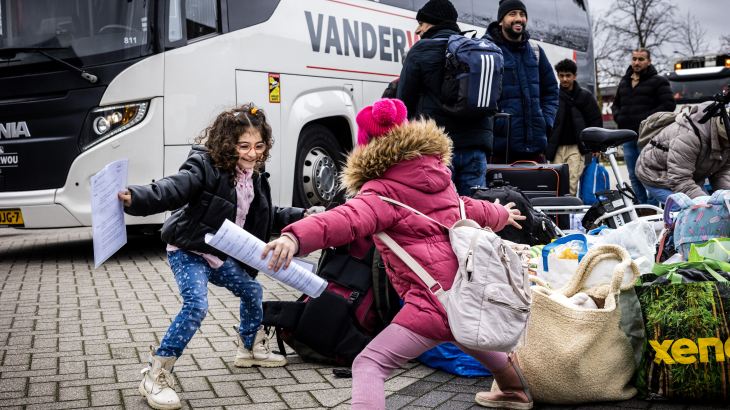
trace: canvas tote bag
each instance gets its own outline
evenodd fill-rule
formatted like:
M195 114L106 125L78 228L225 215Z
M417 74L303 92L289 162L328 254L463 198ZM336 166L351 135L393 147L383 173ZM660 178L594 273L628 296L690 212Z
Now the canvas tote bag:
M628 384L637 366L630 341L620 327L621 315L618 299L625 270L630 267L634 276L627 288L632 288L640 275L639 268L626 250L616 245L598 245L584 256L570 282L559 290L549 290L539 278L530 278L539 285L532 287L533 302L531 319L528 328L530 343L516 350L522 372L536 402L556 404L573 404L600 401L614 401L630 399L636 394L636 389ZM570 297L581 291L606 302L602 309L579 310L564 305L550 298L551 294L558 293ZM610 284L600 284L590 288L584 288L585 283L598 263L606 259L617 259L621 261L614 269L613 279ZM498 389L495 382L492 389Z

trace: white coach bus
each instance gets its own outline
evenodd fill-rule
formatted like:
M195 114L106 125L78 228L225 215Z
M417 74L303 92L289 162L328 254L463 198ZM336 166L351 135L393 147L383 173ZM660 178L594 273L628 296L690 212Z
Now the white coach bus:
M399 77L403 55L417 40L415 14L426 0L70 0L0 0L0 225L33 228L91 226L90 177L114 159L129 158L129 184L146 184L175 173L188 154L191 143L221 110L249 101L263 107L271 121L276 142L266 171L270 173L275 204L307 206L338 201L336 175L346 152L352 149L356 134L355 114L378 99L389 82ZM540 41L552 64L565 57L578 60L581 85L594 90L593 59L587 4L582 0L526 0L533 38ZM452 0L459 11L462 30L475 29L482 36L488 23L496 18L498 0ZM128 225L163 224L165 214L127 218Z

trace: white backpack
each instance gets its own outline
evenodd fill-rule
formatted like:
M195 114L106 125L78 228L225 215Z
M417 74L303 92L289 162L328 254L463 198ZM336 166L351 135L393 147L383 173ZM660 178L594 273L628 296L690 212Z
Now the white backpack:
M375 235L413 270L445 307L450 328L457 342L471 349L507 352L513 352L520 344L520 337L525 334L529 320L532 300L527 269L524 270L518 255L489 228L481 228L477 222L466 218L464 204L460 199L461 220L449 228L413 208L381 195L383 201L408 209L440 225L448 230L451 244L460 265L451 289L446 291L399 245L383 231Z

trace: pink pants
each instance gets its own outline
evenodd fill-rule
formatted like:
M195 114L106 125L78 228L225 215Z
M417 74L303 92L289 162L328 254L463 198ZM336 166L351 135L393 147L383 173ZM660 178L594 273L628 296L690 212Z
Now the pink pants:
M385 398L384 381L398 368L408 361L417 357L426 351L443 343L439 341L422 336L402 326L395 324L391 324L376 337L368 345L356 358L353 364L352 410L368 409L385 410ZM453 342L460 349L477 360L488 370L500 370L508 364L507 354L501 352L479 351L473 350L457 343Z

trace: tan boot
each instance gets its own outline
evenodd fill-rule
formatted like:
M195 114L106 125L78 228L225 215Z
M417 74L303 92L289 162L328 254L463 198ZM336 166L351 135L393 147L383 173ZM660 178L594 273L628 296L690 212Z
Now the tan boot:
M478 392L475 398L477 404L486 407L525 410L533 408L533 402L529 387L520 370L518 360L514 353L509 356L509 362L505 367L497 371L493 372L493 376L500 390L491 392Z
M286 365L287 361L284 356L271 352L269 343L270 339L262 327L257 333L251 350L245 349L243 340L238 332L238 328L234 326L236 332L238 344L238 350L233 364L238 367L251 367L255 365L263 367L280 367Z
M151 347L149 362L149 367L142 370L143 378L139 386L139 392L142 396L147 398L148 404L153 408L159 410L172 410L181 408L180 400L174 389L174 379L171 372L176 360L176 357L159 357L154 354L155 349Z

